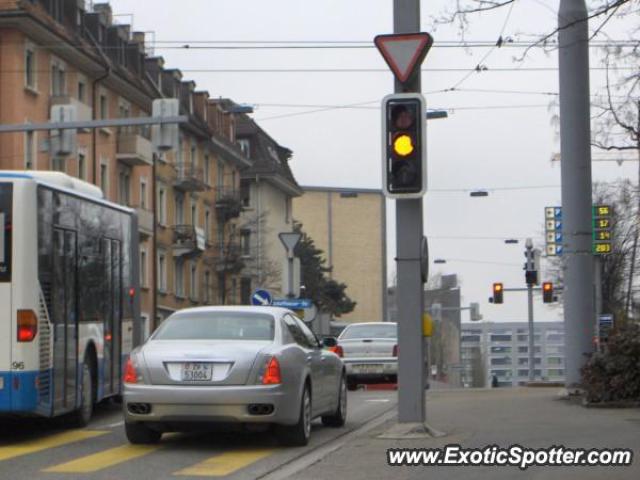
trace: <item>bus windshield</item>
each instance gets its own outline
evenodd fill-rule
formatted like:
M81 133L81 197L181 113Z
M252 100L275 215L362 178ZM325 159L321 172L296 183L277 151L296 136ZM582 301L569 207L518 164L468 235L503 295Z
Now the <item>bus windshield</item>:
M12 203L12 185L7 183L0 183L0 282L9 282L11 279L11 225Z

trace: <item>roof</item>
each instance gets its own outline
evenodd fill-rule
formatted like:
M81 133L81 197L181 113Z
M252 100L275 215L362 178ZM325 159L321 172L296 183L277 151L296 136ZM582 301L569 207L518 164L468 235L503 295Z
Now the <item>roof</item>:
M237 126L236 137L252 137L251 154L251 159L254 163L251 167L242 173L243 177L248 178L252 178L257 175L274 178L280 180L278 187L289 191L290 195L297 196L302 195L303 191L297 182L288 164L293 152L289 149L280 145L253 120L245 114L242 114L237 116Z
M316 186L304 186L304 185L300 187L306 192L325 192L348 193L357 193L376 194L383 195L382 189L364 188L338 187Z
M294 313L290 310L282 307L264 306L204 306L202 307L195 307L182 309L175 312L176 314L191 313L202 313L227 312L250 313L267 313L276 316L280 316L286 313Z

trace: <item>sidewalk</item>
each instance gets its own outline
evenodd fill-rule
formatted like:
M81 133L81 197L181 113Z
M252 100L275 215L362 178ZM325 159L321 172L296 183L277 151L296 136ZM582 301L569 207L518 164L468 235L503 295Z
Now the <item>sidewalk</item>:
M428 423L436 429L446 433L445 437L414 440L384 440L376 437L391 427L394 422L390 422L360 437L292 478L303 480L366 480L390 478L394 480L409 479L542 479L640 479L640 409L600 409L586 408L557 398L557 388L504 388L491 390L477 389L434 391L428 393L427 408ZM391 448L439 448L448 444L460 444L466 447L482 447L494 444L505 448L514 444L536 448L558 446L577 448L630 448L634 450L634 464L628 467L594 467L590 466L570 467L533 466L524 471L512 466L493 467L483 466L401 466L389 467L386 461L386 449Z

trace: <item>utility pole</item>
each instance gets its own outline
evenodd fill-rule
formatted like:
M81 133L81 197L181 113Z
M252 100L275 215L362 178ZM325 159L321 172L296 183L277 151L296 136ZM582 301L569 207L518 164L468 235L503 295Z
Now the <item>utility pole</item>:
M587 10L585 0L561 0L558 15L559 37L559 83L561 154L561 171L563 222L562 230L564 243L565 270L564 309L566 355L565 384L568 389L581 385L581 369L586 359L585 354L593 352L594 320L595 314L593 296L594 274L592 247L592 191L590 125L589 50Z
M423 235L423 211L422 198L396 200L397 258L397 279L398 327L398 342L402 347L398 361L398 422L403 423L424 423L426 418L425 405L425 351L422 322L423 306L423 286L421 276L421 246ZM420 0L394 0L394 34L420 32ZM421 92L421 74L419 69L410 81L403 84L396 79L394 93Z

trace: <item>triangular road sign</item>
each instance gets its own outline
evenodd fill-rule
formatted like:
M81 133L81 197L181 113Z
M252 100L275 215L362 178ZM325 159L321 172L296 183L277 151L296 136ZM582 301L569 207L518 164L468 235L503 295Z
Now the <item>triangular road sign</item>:
M397 34L379 35L375 37L374 42L380 52L388 65L400 83L406 83L420 66L426 55L433 43L433 39L430 34L423 32L408 34Z

